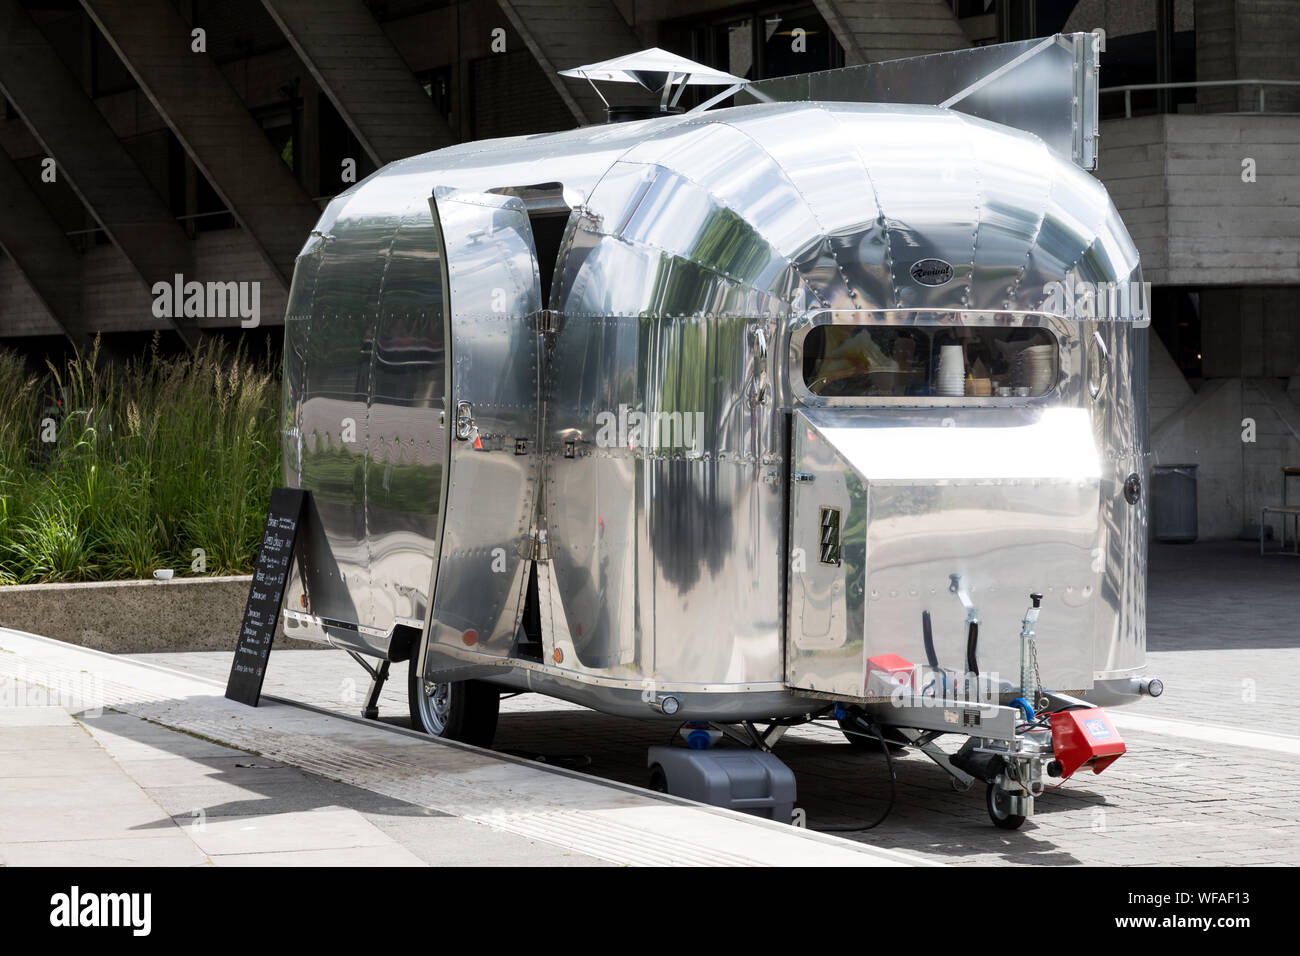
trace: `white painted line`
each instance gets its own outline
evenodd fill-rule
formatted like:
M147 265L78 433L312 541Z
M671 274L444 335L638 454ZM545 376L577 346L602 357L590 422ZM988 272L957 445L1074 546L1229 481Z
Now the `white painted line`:
M1300 737L1268 733L1228 726L1197 723L1175 719L1133 714L1115 710L1108 710L1107 714L1115 725L1122 730L1127 729L1180 737L1204 742L1225 744L1300 756Z

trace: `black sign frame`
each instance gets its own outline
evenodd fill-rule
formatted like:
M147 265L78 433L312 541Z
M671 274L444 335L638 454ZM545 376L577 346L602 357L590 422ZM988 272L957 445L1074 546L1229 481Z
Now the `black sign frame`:
M304 489L276 488L272 491L248 597L225 694L228 699L254 707L258 706L272 644L277 630L290 568L297 553L300 529L310 493Z

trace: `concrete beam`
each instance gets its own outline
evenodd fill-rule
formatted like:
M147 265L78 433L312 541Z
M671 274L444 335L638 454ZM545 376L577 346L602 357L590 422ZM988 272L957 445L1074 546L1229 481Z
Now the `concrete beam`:
M0 148L0 248L13 262L67 336L78 346L86 344L88 337L81 304L82 260L60 225L51 215L7 153ZM0 326L0 335L10 331Z
M815 5L844 50L846 66L969 48L971 43L945 0L816 0Z
M83 7L137 81L143 91L239 223L251 237L285 289L289 285L296 256L319 216L318 208L283 161L212 60L206 54L192 52L191 28L168 0L80 0Z
M188 237L70 71L65 66L18 0L0 0L0 92L8 99L70 186L138 273L147 293L158 280L170 282L176 273L189 274L191 266ZM173 326L190 348L196 346L201 336L192 319L173 319ZM141 296L142 307L148 308L149 298Z
M323 5L315 0L263 0L264 7L360 142L375 166L457 143L457 139L366 6L358 0Z
M1141 254L1144 278L1158 285L1221 286L1282 286L1300 284L1300 136L1300 117L1272 113L1259 115L1173 114L1102 122L1103 150L1099 173ZM1281 368L1275 374L1285 376L1290 368Z
M635 52L643 46L611 0L569 0L561 4L550 0L498 0L498 4L516 32L520 35L578 123L582 125L606 122L605 105L587 82L558 76L558 71Z

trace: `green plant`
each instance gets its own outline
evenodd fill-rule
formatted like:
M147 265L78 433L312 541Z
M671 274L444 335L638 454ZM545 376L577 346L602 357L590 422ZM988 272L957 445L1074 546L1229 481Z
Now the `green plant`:
M279 381L276 368L251 360L245 350L211 342L180 358L161 358L155 349L131 362L115 363L103 357L97 344L60 365L48 364L45 375L27 375L19 355L0 349L0 464L0 583L146 576L160 566L189 573L196 548L206 555L205 573L239 573L251 571L270 488L278 482Z
M74 506L65 501L55 500L38 504L31 513L17 523L12 555L27 569L24 578L45 581L57 581L90 577L93 572L92 560L82 517Z

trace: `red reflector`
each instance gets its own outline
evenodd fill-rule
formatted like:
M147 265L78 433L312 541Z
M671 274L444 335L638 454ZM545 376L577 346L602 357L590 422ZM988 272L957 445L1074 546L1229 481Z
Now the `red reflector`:
M893 654L886 654L868 658L865 681L867 697L891 697L898 688L907 688L916 693L915 665L900 656Z
M478 639L478 635L476 630L471 629L465 631L462 636L463 643L467 646L472 646L476 644Z
M1062 767L1062 778L1067 778L1083 766L1091 767L1097 775L1127 751L1122 738L1101 708L1060 711L1051 715L1052 740L1055 757Z

